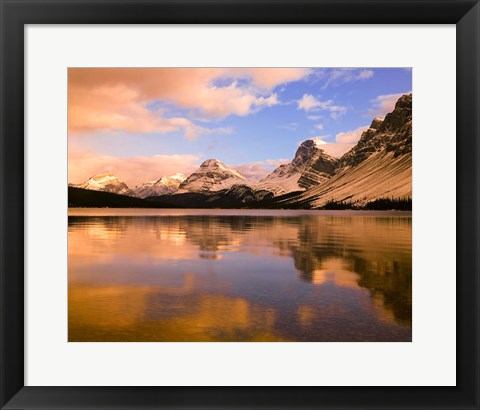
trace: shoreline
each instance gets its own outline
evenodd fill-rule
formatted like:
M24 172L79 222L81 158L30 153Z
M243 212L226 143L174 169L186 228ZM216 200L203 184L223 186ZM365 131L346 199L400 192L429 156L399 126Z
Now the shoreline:
M209 208L104 208L82 207L68 207L68 216L254 216L283 216L287 217L292 216L374 216L412 217L412 211L394 210L322 210L300 209L295 210L289 209L231 209Z

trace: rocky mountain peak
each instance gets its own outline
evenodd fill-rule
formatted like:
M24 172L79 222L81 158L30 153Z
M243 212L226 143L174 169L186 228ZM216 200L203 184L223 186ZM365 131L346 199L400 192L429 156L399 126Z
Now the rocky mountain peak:
M310 139L303 141L300 145L299 150L298 148L297 152L301 150L302 149L310 149L315 148L317 147L317 143L313 140L311 139Z
M209 159L202 162L203 163L199 166L202 168L217 168L225 165L220 161L216 159Z
M310 158L306 161L304 170L298 181L298 184L301 188L306 189L316 185L322 181L329 178L335 171L338 160L327 154L316 141L308 140L301 144L308 143L308 155ZM313 143L313 147L311 147L311 143Z
M295 154L292 164L298 166L304 164L313 158L312 157L318 153L319 149L317 145L313 140L309 139L301 143Z
M386 115L384 120L378 130L385 132L399 132L403 126L408 125L408 123L412 121L412 94L408 94L400 97L396 103L395 108L392 112Z
M371 129L375 129L375 130L379 128L383 122L385 118L377 117L375 118L374 118L369 128Z
M277 194L308 189L313 186L328 178L333 174L337 160L324 152L316 141L310 139L301 143L295 154L294 159L289 163L281 165L259 182L258 188L269 190Z
M379 118L374 119L370 128L363 132L361 137L356 146L353 148L340 159L339 168L355 166L361 163L375 153L384 150L387 152L393 151L395 156L411 152L412 122L412 94L401 96L397 102L393 111L387 114L383 120Z

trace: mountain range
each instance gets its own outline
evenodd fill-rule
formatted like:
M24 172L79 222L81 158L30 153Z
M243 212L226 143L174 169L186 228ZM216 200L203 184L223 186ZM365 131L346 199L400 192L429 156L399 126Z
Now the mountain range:
M234 168L226 165L217 159L210 159L203 162L200 167L187 177L182 174L163 176L131 189L122 181L110 173L97 175L74 187L97 191L101 191L158 201L174 206L207 207L234 207L325 208L332 204L347 204L353 207L363 207L369 204L388 199L394 201L412 200L412 93L399 98L393 111L383 118L375 118L354 147L338 159L328 155L322 148L322 144L313 139L302 141L291 162L281 165L260 181L249 180Z

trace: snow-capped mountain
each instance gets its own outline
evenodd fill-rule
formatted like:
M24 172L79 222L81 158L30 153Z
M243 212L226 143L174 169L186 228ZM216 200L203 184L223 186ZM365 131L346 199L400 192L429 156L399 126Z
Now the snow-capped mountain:
M295 200L309 202L314 208L323 206L327 202L331 200L339 202L344 201L353 202L359 205L381 198L412 198L412 94L402 96L397 102L394 111L386 115L384 120L377 118L373 120L370 128L363 133L357 145L339 159L335 174L329 179L304 193Z
M181 173L176 174L171 176L164 176L154 181L149 181L144 183L133 190L135 194L141 198L145 198L150 197L163 195L172 193L176 191L182 182L186 179L185 175Z
M305 140L297 150L294 159L289 163L281 165L255 185L256 189L268 190L278 195L296 191L302 191L316 185L329 178L334 172L338 160L325 153L320 144L313 140Z
M249 180L235 169L215 159L210 159L203 162L198 169L185 179L185 175L179 174L144 183L133 191L123 182L110 173L96 175L77 187L87 189L141 197L161 196L164 204L176 206L235 208L249 207L298 208L322 208L329 202L337 203L344 202L359 207L378 199L404 199L412 197L412 94L400 96L393 111L386 115L385 119L375 118L367 130L363 132L357 144L339 159L328 155L322 147L322 142L314 139L304 141L298 148L292 161L277 168L259 182Z
M198 169L194 172L184 181L180 185L176 193L195 192L212 192L230 188L235 184L245 184L248 180L236 170L215 159L210 159L203 162Z
M77 187L90 190L99 191L109 192L122 195L132 196L136 196L135 194L126 184L111 173L104 173L93 176L83 183L75 186Z

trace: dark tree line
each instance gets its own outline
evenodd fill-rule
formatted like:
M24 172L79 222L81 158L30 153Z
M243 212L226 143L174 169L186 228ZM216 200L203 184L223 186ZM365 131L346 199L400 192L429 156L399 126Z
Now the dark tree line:
M320 209L331 210L393 210L412 211L412 198L381 198L373 201L370 201L363 205L358 205L357 203L349 201L338 201L330 200Z
M286 194L278 197L268 197L258 201L242 201L242 198L230 198L224 195L208 195L193 193L178 195L169 195L144 199L136 198L107 192L95 191L72 187L68 187L68 207L87 207L134 208L199 208L272 209L312 209L311 202L299 199L299 192ZM412 207L412 198L381 198L362 205L349 201L338 201L330 200L320 209L331 210L403 210L410 211Z
M107 207L114 208L158 208L173 207L170 205L166 205L160 202L154 202L132 197L107 192L95 191L72 187L68 187L68 207L94 207L103 208Z

